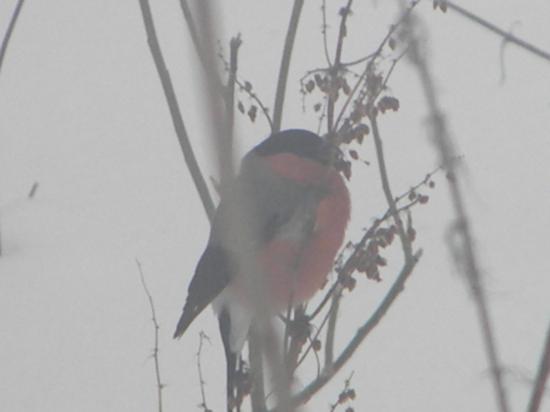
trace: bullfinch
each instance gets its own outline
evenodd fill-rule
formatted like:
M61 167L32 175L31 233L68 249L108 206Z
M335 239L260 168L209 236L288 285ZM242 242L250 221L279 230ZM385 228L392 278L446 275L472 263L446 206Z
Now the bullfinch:
M212 303L219 320L219 325L227 359L228 396L232 398L234 373L238 354L247 338L249 329L254 317L254 309L245 283L251 276L262 276L268 296L263 297L269 304L272 315L307 301L323 286L334 262L335 257L342 244L350 214L350 200L348 190L338 168L342 161L340 149L308 130L294 129L273 134L250 151L242 160L241 169L227 191L223 192L211 228L209 241L199 261L189 287L186 301L174 335L175 339L181 337L192 322L208 304ZM243 274L235 245L250 252L260 273ZM235 237L234 211L244 207L247 222L239 221L237 226L249 223L253 230L247 230L247 239L239 242Z

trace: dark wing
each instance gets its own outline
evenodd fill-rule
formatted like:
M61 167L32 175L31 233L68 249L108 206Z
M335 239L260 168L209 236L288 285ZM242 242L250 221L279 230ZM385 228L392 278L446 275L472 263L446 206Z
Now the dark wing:
M201 257L196 269L195 274L188 288L188 296L174 334L174 338L178 338L183 335L191 323L202 311L227 285L235 269L235 265L228 254L222 247L209 244Z
M227 285L238 270L234 250L258 250L279 234L286 227L296 232L312 231L311 225L302 225L312 219L305 219L303 213L313 209L320 196L316 189L306 188L302 185L274 175L261 159L249 155L244 159L240 175L223 198L217 210L212 226L209 243L199 262L188 290L188 296L175 332L173 337L180 337L186 330L190 324L202 311ZM237 236L245 228L253 227L247 239ZM239 223L238 218L245 219Z

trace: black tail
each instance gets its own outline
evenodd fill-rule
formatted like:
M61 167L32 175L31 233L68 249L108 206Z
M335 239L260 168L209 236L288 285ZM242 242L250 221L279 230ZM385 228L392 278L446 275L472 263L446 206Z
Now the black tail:
M182 336L192 322L229 283L230 276L234 269L224 250L220 247L209 245L201 257L198 264L194 275L189 286L187 299L173 337L178 338Z
M196 305L191 304L189 298L188 298L182 312L174 333L173 338L180 338L185 332L194 319L200 314L206 305Z

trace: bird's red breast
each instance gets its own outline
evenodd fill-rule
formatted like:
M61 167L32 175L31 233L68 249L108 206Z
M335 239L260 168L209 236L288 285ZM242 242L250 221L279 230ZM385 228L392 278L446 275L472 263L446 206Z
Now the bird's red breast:
M308 186L312 185L319 186L324 195L316 206L313 231L306 239L280 238L276 237L265 246L259 260L267 278L267 285L274 304L279 309L285 309L289 303L298 304L311 298L324 284L332 268L336 254L341 247L350 215L350 200L348 191L340 174L333 168L312 160L301 158L292 154L285 153L271 156L266 159L275 174Z

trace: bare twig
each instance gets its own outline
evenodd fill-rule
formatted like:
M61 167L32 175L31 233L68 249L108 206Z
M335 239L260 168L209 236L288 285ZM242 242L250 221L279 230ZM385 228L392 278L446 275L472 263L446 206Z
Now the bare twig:
M281 128L283 107L286 90L286 86L291 57L295 38L301 12L305 0L295 0L289 25L287 32L279 73L275 101L274 105L273 124L273 128L274 132L278 132Z
M199 57L199 59L204 69L207 70L209 63L208 59L209 59L207 52L204 48L203 44L199 38L199 36L190 7L189 6L187 0L180 0L180 6L182 10L192 41L192 42ZM216 75L209 79L213 82L210 87L214 87L220 96L224 96L224 88L221 79Z
M326 11L326 0L323 0L322 3L321 7L322 15L322 30L323 42L324 52L327 64L330 68L332 66L332 62L330 56L328 48L327 34L327 30Z
M25 0L18 0L18 1L14 10L7 29L1 44L0 49L0 71L1 71L6 51L7 51L8 45L11 37L19 16L21 10Z
M232 179L234 174L233 155L233 144L232 140L226 138L226 130L230 127L230 123L228 107L224 109L223 105L227 100L217 85L219 81L219 77L217 69L216 46L215 46L218 35L217 29L219 25L217 21L217 8L210 2L201 1L196 3L198 36L200 40L200 49L202 54L203 68L203 73L206 84L206 88L205 113L207 113L208 120L207 124L211 129L210 134L214 138L214 142L219 170L220 181L223 197L223 192L227 187L226 181L228 182Z
M327 131L329 134L333 132L334 108L337 91L336 82L338 77L338 73L340 69L341 58L344 38L347 34L346 21L350 14L353 0L348 0L347 5L340 10L341 18L334 62L330 69L330 84L328 94L327 117Z
M466 279L470 287L476 307L495 392L496 400L500 411L505 412L509 411L507 396L502 378L502 371L496 343L483 280L480 272L472 235L460 184L455 168L455 150L435 91L435 87L425 55L421 50L420 45L414 34L413 30L416 26L411 16L407 27L409 35L411 61L416 66L420 81L430 112L433 138L444 168L450 172L452 177L449 181L450 194L456 217L455 230L461 241L461 245L450 245L452 251L455 256L460 256L465 269Z
M162 412L162 391L164 386L161 381L161 377L159 359L159 325L156 317L156 313L153 299L151 294L146 284L142 268L140 261L136 258L135 260L138 268L140 277L141 283L146 294L149 302L152 318L152 322L154 326L154 347L152 356L154 361L156 381L157 385L158 407L158 412Z
M32 199L35 195L38 189L39 185L39 183L38 182L34 182L27 196L30 199Z
M270 131L273 132L274 128L273 122L268 109L263 103L259 96L237 78L236 77L235 82L240 88L242 92L243 91L252 99L257 103L270 127Z
M450 1L445 2L448 8L456 12L462 16L474 22L504 38L507 41L516 45L545 60L550 62L550 53L539 48L526 41L519 38L484 19Z
M201 397L202 401L200 405L204 412L212 412L212 410L208 408L206 400L205 387L205 382L203 376L201 362L201 356L203 345L205 340L210 342L209 336L202 331L200 331L199 336L199 346L196 354L197 362L197 367L199 378Z
M403 289L407 280L421 257L421 251L417 251L412 257L411 260L406 262L397 278L378 307L368 320L358 329L354 336L333 363L331 369L323 371L323 373L292 398L293 404L298 405L306 403L309 399L327 383L331 380L334 375L341 369L352 356L364 340L377 325L385 315Z
M325 368L329 370L332 366L334 358L334 342L336 331L336 327L340 302L342 295L343 288L339 285L332 293L332 297L331 304L329 312L329 317L326 336L325 349Z
M158 40L148 0L139 0L147 36L149 46L163 89L170 112L173 124L184 158L193 180L209 220L212 221L215 209L214 204L211 197L205 180L201 172L188 137L170 75L165 63Z
M412 258L412 248L411 243L407 236L400 216L397 210L397 206L390 187L387 171L382 142L378 126L376 114L375 114L374 110L370 110L368 115L371 123L374 140L378 162L383 191L392 217L396 225L398 235L400 238L405 258L406 261Z
M399 18L397 22L391 25L388 31L375 52L367 56L364 60L368 61L361 75L360 75L341 109L334 125L334 130L338 130L340 123L343 118L347 108L354 97L357 91L366 79L367 75L371 72L376 61L381 54L383 49L397 29L400 27L419 2L419 0L414 0L406 9Z
M227 115L228 129L226 138L229 139L229 147L233 147L234 121L234 102L235 88L238 65L238 51L242 42L239 34L238 36L232 38L230 42L230 57L229 76L226 93L225 94L225 103L227 111Z
M550 374L550 326L547 331L546 339L538 369L537 376L529 403L528 412L537 412L539 411L545 389L546 382Z
M251 404L253 412L263 412L267 410L265 399L266 399L265 390L262 358L261 345L260 339L254 328L251 328L248 339L250 370L252 386L251 395Z
M338 407L346 402L355 398L355 391L352 389L350 389L351 380L354 374L354 371L352 371L349 377L345 380L343 389L340 393L337 401L332 404L330 408L330 412L335 412Z

